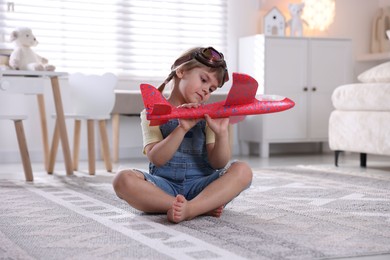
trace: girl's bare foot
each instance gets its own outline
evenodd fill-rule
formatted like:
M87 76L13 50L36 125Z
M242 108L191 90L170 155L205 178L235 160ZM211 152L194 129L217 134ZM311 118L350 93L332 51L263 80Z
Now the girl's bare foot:
M220 206L220 207L210 211L204 214L207 216L211 216L219 218L222 214L223 212L224 206Z
M184 196L179 194L180 195L177 195L172 205L172 208L168 210L167 215L168 220L174 223L178 223L182 221L191 219L190 215L190 211L188 202L185 198ZM219 207L204 214L204 215L209 216L211 216L219 218L222 214L224 207L225 206L221 206Z
M172 208L168 210L167 215L168 220L175 223L179 223L180 222L188 219L189 217L189 213L188 202L185 198L184 196L179 194L180 195L177 195L172 205Z

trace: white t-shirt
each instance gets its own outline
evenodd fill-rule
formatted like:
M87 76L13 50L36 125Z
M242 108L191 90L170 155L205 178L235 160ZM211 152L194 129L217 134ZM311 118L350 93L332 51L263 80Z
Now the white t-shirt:
M145 147L149 144L161 141L163 138L162 134L160 130L159 126L149 126L149 122L146 118L146 113L145 109L141 111L140 115L141 121L141 125L143 136L143 152L145 155ZM214 143L215 141L215 135L213 131L206 125L206 144Z

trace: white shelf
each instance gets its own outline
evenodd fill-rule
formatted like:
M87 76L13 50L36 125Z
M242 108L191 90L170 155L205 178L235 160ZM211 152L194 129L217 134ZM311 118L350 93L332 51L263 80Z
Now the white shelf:
M358 61L383 61L390 60L390 52L384 52L380 53L372 53L360 55L357 60Z

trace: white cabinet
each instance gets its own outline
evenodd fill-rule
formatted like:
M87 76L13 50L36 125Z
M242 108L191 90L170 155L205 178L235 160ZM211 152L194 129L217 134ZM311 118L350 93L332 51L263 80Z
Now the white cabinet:
M287 111L271 114L249 116L238 125L238 136L241 148L247 151L248 143L258 143L261 157L269 157L269 143L314 142L327 142L328 136L328 120L333 107L331 101L331 95L334 89L340 85L352 82L352 64L351 41L346 39L311 38L291 37L279 37L258 35L242 38L239 42L239 72L248 74L254 77L259 83L258 94L274 94L288 97L296 103L295 107Z

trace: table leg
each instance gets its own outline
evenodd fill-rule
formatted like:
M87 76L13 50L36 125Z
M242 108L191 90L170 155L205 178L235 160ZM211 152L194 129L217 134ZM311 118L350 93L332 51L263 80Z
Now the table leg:
M42 94L38 94L37 97L38 105L40 114L41 126L42 134L42 138L44 154L44 159L45 169L48 170L49 156L49 145L48 130L46 116L46 112L44 100L44 95Z
M56 122L60 135L61 144L63 152L66 171L67 176L68 175L72 175L73 174L71 154L68 138L67 132L63 107L60 90L59 81L57 76L53 77L51 77L51 82L54 99L55 106L57 119L56 118Z

